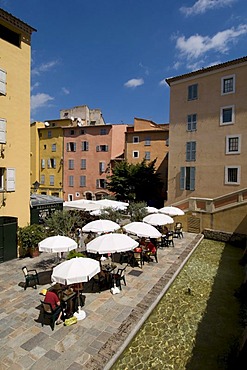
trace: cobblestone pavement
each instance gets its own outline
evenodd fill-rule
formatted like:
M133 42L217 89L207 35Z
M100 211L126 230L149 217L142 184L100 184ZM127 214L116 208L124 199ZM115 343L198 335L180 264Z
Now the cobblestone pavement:
M175 246L158 250L158 262L145 263L143 268L128 266L126 272L126 281L127 285L122 287L120 294L112 295L109 289L98 293L96 289L92 290L90 286L90 282L86 284L84 294L86 298L84 309L86 313L86 318L69 327L57 326L53 332L48 324L42 327L40 321L40 290L50 286L50 277L54 260L54 255L43 253L38 257L32 258L17 259L2 263L0 269L0 370L8 369L15 370L27 369L38 370L42 369L77 370L83 369L92 370L97 370L109 368L109 362L126 340L131 334L156 300L160 297L190 253L201 240L203 235L184 233L184 238L175 240ZM36 268L40 278L40 284L36 290L31 287L23 290L24 280L22 268L25 264L29 269Z

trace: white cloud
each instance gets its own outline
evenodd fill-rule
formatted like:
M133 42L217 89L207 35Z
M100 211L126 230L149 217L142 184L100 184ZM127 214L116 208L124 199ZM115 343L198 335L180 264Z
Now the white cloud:
M189 60L193 58L199 58L209 51L216 51L222 53L226 53L229 49L231 43L236 43L239 37L247 33L247 25L241 25L236 28L229 29L219 32L210 38L209 36L203 36L196 34L191 36L187 39L183 36L178 37L176 43L176 47L179 51L181 57L185 57Z
M146 74L148 76L149 75L149 71L148 67L143 65L141 61L139 64L139 66L143 69L144 69L145 76Z
M48 105L47 103L50 101L54 100L54 98L47 94L43 93L39 93L35 95L32 95L31 98L31 110L34 111L40 108L44 107Z
M43 63L39 66L36 67L32 69L32 74L35 75L40 75L40 74L51 70L55 66L59 63L57 60L53 60L55 61L46 62L48 63Z
M62 91L65 95L69 95L70 93L70 92L67 88L63 87L62 86Z
M143 78L139 78L141 79L131 79L127 81L124 85L126 87L130 88L134 88L140 86L144 84L144 82Z
M159 82L159 85L164 86L166 86L167 85L166 80L165 78Z
M38 87L39 87L40 83L39 85L39 82L37 82L31 86L31 91Z
M183 13L187 16L192 15L198 14L202 14L209 10L217 8L224 7L230 5L236 1L237 0L197 0L192 7L181 7L180 10Z

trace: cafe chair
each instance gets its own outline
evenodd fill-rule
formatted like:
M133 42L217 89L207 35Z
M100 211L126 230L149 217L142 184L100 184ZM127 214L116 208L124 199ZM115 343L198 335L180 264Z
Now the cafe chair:
M136 261L138 265L141 269L144 264L143 253L142 251L140 252L134 252L133 255L133 259L135 263Z
M39 284L39 280L37 271L35 270L37 269L30 269L29 271L25 265L23 268L22 266L22 270L24 274L25 280L24 290L26 290L27 287L35 287L33 288L37 289L37 284Z
M95 275L92 279L92 290L94 290L94 286L97 285L99 292L101 292L105 284L106 280L105 276L99 273Z
M158 262L157 251L158 249L156 245L156 251L153 253L149 253L149 255L148 255L151 259L153 256L156 262L157 264Z
M174 232L170 231L167 236L167 246L169 247L170 246L174 247L173 234L173 233Z
M178 238L183 238L183 233L182 224L181 222L177 222L174 229L174 233L176 234Z
M42 322L41 323L43 328L43 326L48 320L52 330L54 330L55 324L56 321L61 311L61 307L59 305L54 311L52 308L51 304L43 301L40 301L42 306L42 310L41 317ZM63 319L64 321L64 318Z
M115 282L116 286L119 286L120 290L122 290L121 283L123 281L125 286L126 286L125 273L126 267L127 269L127 263L126 266L123 268L118 268L117 272L114 274L112 274L112 279L113 285Z

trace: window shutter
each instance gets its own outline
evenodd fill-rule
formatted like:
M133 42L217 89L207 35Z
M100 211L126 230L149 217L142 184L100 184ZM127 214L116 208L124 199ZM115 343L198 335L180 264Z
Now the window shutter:
M53 162L54 164L54 168L56 168L56 159L54 157Z
M185 188L185 167L181 167L180 170L180 190L184 190Z
M186 161L190 161L190 154L191 144L190 146L191 142L187 142L186 145Z
M70 150L70 143L67 143L66 148L67 146L67 152L71 151Z
M15 168L7 168L6 171L6 190L10 192L15 191Z
M190 170L190 190L195 190L195 167L191 167Z
M188 115L187 120L187 130L190 131L192 130L192 123L191 125L192 116L190 115Z
M47 163L48 168L51 168L51 160L49 159L48 158Z
M108 152L108 145L104 146L106 147L106 152Z
M98 144L96 147L96 151L99 152L100 150L100 148Z
M6 120L2 119L0 119L0 143L5 144L6 144Z
M96 188L99 188L100 186L100 180L98 179L96 179Z
M86 142L86 151L90 150L89 149L89 142Z
M74 143L74 152L76 152L76 143Z
M41 168L44 169L45 167L45 159L41 159Z
M6 77L7 75L5 71L0 69L0 94L6 95Z
M191 160L194 161L196 160L196 142L191 142Z

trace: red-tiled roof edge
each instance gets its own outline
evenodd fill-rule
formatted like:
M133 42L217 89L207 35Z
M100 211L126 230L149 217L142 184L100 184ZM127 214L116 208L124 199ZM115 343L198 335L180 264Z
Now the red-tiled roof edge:
M225 62L215 65L208 67L202 68L202 69L191 72L177 76L173 77L167 78L166 79L167 84L170 86L170 83L192 76L197 75L211 71L223 68L229 66L242 63L247 62L247 56L243 56L245 57L238 58L230 61Z

